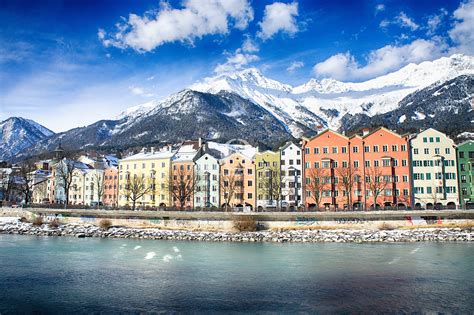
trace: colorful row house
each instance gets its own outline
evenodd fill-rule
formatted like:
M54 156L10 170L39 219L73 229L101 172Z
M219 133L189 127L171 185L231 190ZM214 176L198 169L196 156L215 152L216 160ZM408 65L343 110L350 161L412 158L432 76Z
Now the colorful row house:
M305 201L307 208L345 209L377 209L381 207L410 207L411 199L410 184L409 180L410 172L409 162L408 135L401 136L385 128L379 128L369 133L366 129L362 135L356 135L348 137L331 130L327 130L309 139L304 139L303 145L304 157L304 179Z
M464 207L474 208L474 141L470 140L472 141L467 141L460 144L457 149L458 159L458 168L459 188L460 202L463 208Z

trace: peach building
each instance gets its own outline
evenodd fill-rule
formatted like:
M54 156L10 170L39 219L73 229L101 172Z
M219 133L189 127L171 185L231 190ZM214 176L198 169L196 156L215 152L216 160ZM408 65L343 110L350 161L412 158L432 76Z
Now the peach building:
M110 167L105 170L104 173L103 186L104 184L103 193L103 204L107 206L118 206L118 169L115 167Z
M359 149L364 150L364 163L363 167L365 182L364 204L368 207L373 208L384 206L385 207L407 207L411 206L411 200L410 167L409 156L408 135L401 135L382 127L381 127L363 136L363 143L364 147Z
M226 206L233 207L247 207L248 210L254 210L256 205L255 164L252 158L240 153L234 153L221 160L220 169L220 175L221 181L220 190L222 207L225 208Z
M349 207L351 202L345 191L341 186L342 182L341 178L345 169L350 169L351 162L350 155L350 142L349 138L329 129L309 139L304 139L303 144L304 166L304 179L303 183L304 187L305 203L307 208L312 208L341 209Z
M362 135L356 135L348 137L331 130L327 130L309 139L303 139L305 204L307 208L346 209L366 209L380 207L407 207L411 205L410 196L411 191L409 177L410 176L408 142L407 136L401 136L385 128L378 128L371 132L364 130Z
M197 180L197 174L194 169L194 159L202 144L200 139L199 142L193 141L187 141L183 142L178 150L171 159L172 170L171 173L172 178L170 180L168 184L172 198L172 203L175 207L192 208L194 207L194 191Z

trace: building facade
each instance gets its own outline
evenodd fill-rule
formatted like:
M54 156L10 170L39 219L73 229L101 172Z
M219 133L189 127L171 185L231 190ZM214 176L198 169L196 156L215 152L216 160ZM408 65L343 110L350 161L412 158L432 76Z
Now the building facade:
M119 161L118 176L118 206L131 206L135 199L136 206L145 207L169 207L171 204L171 197L169 187L169 183L171 175L171 159L174 154L171 150L154 151L154 150L148 151L144 150L142 152L128 157Z
M104 186L103 191L104 189L102 201L104 205L114 207L118 206L118 168L113 166L108 168L104 172L104 181L103 179Z
M413 203L416 208L421 207L431 209L438 206L443 206L456 207L459 203L459 194L457 172L457 158L456 147L453 141L444 134L434 129L430 128L414 136L410 141L411 150L412 168Z
M240 153L233 153L220 160L220 181L221 207L226 209L233 208L240 208L245 210L243 211L251 211L255 209L256 204L255 187L255 164L252 158Z
M457 149L458 149L458 171L460 203L462 207L474 208L474 141L471 140L460 144Z
M256 189L257 199L256 203L257 211L262 211L266 209L274 210L281 207L281 186L282 182L281 178L280 157L280 152L265 151L263 152L257 152L255 156L255 161L256 181L257 187Z
M220 167L218 157L214 154L207 152L195 159L195 165L196 181L194 196L194 207L207 208L213 207L218 208L220 205L220 195L219 191L220 175Z
M303 204L303 186L302 182L303 174L303 156L301 148L292 142L289 142L280 148L281 185L282 207L288 210L295 210Z

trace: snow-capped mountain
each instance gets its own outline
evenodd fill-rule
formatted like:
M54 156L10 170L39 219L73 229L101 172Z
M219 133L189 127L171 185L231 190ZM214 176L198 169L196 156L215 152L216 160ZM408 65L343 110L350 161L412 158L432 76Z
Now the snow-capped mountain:
M12 117L5 120L0 123L0 159L9 159L28 147L41 140L51 136L54 134L52 131L32 120L26 119L19 117Z
M185 139L205 138L209 140L224 141L235 138L245 138L253 144L270 147L275 147L284 141L304 135L309 136L327 127L350 133L363 126L376 126L385 125L400 132L414 132L421 128L433 127L455 138L460 134L473 133L474 111L474 56L454 55L429 62L409 65L395 72L364 82L351 83L328 79L319 80L312 79L302 85L294 87L267 78L254 68L206 79L163 100L154 100L147 103L129 108L115 120L103 120L87 126L52 135L49 130L23 119L22 123L35 132L21 131L21 128L11 127L16 118L2 123L2 138L0 159L17 159L53 150L59 143L71 150L82 150L90 148L123 148L140 145L180 142ZM32 133L35 138L21 136Z
M326 128L341 129L342 118L351 115L362 114L372 116L389 112L398 108L400 101L409 94L438 82L443 82L464 74L474 74L474 57L457 54L450 57L444 57L437 60L415 64L410 64L395 72L363 82L342 82L332 79L317 80L313 79L302 85L294 87L264 77L259 70L253 68L230 74L225 74L206 79L191 86L194 90L212 93L216 93L222 90L233 92L259 105L268 111L285 124L296 138L306 131L300 125L312 129L321 129Z

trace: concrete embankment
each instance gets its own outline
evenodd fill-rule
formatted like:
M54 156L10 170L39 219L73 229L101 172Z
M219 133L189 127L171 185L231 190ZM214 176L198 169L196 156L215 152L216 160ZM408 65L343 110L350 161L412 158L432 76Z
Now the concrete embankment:
M153 228L173 230L197 230L234 232L234 222L242 217L250 217L257 222L260 230L299 229L317 229L323 227L327 227L339 229L361 229L374 230L385 224L397 228L404 228L430 225L435 225L439 226L471 224L474 222L474 210L445 210L439 211L435 210L399 211L309 212L274 212L252 213L202 212L170 211L129 211L77 209L72 210L60 209L30 208L26 209L0 208L0 217L23 217L31 221L40 216L46 222L56 220L64 224L85 224L98 225L102 219L109 219L114 226L121 226L135 228Z
M97 226L89 224L65 224L55 227L45 224L41 226L36 226L30 223L0 223L0 234L12 234L42 236L66 236L82 238L87 237L144 239L165 240L205 241L222 242L299 242L353 242L357 243L376 242L421 242L425 241L444 242L469 242L474 240L474 228L425 228L405 230L345 230L341 229L333 230L305 230L283 231L234 232L199 232L176 230L162 230L154 228L143 229L120 227L112 227L108 229L102 229Z

